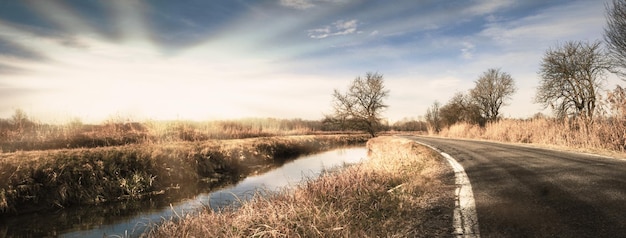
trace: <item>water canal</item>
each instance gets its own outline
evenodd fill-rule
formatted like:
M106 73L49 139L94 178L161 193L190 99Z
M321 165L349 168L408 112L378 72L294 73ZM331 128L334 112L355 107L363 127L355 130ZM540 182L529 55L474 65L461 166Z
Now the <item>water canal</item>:
M367 157L367 151L365 147L354 147L333 150L316 154L299 157L263 174L247 177L237 184L211 191L206 188L195 188L182 191L175 191L149 199L116 204L111 204L89 207L81 207L65 209L47 214L32 214L8 219L0 224L0 236L9 237L40 237L44 236L75 237L137 237L146 230L149 225L157 224L164 219L191 213L208 206L215 210L248 199L257 192L275 191L296 185L307 179L317 178L323 171L341 166L358 163Z

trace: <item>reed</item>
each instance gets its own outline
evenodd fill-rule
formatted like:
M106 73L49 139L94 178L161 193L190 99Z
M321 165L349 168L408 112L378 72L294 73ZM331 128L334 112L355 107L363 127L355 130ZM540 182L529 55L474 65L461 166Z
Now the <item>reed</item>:
M198 122L194 121L152 121L136 122L120 118L110 119L100 124L84 124L78 118L64 124L47 124L38 122L21 113L20 119L0 119L0 153L6 152L79 148L89 148L147 143L160 143L204 141L214 139L239 139L260 137L322 134L333 133L331 132L322 132L323 128L321 121L310 121L298 119L275 119L271 118L259 119L222 120Z
M360 164L329 172L316 179L312 179L292 190L285 190L263 196L257 194L252 200L216 212L209 209L195 215L186 215L166 220L144 235L144 237L399 237L432 237L451 236L451 215L454 207L453 196L453 173L438 154L413 142L393 137L379 137L370 140L367 144L370 152L370 159Z
M567 120L563 121L547 118L537 118L524 120L518 119L504 119L488 124L483 128L476 125L464 123L459 123L443 129L439 134L440 136L449 137L480 139L520 143L531 143L535 144L561 146L593 151L602 150L620 152L626 152L626 118L609 117L605 118L599 118L591 122L583 120Z
M139 199L164 193L168 188L195 185L199 183L234 182L246 176L275 166L299 155L321 151L336 147L363 143L369 138L364 135L317 135L315 136L295 136L271 137L230 140L211 140L191 142L148 143L92 148L33 151L23 151L0 154L0 216L84 204L101 203L129 199Z

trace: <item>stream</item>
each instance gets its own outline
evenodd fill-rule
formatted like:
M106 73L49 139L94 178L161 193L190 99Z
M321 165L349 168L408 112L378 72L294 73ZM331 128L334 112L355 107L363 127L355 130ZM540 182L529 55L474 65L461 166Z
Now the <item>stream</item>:
M155 225L166 219L196 212L201 209L209 207L214 210L242 201L249 200L256 192L276 191L294 186L306 180L315 178L325 171L339 166L359 163L367 157L367 149L363 147L354 147L333 150L299 157L265 173L248 177L233 185L208 191L211 188L187 188L187 190L169 192L165 195L139 201L133 201L95 206L84 206L40 214L31 214L9 218L5 221L0 221L0 237L138 237L151 225Z

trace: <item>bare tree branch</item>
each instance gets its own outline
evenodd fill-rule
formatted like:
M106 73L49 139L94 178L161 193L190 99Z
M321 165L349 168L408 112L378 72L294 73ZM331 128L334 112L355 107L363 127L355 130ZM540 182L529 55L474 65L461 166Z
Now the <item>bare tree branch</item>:
M450 126L458 122L463 122L481 125L484 125L485 122L480 113L480 110L477 104L471 99L469 95L458 92L448 101L448 103L440 108L440 112L443 126Z
M626 80L626 0L613 0L611 4L606 4L607 14L607 26L605 29L604 39L607 44L610 59L614 67L612 72L616 73L621 76L623 80Z
M440 103L437 101L435 101L432 106L428 109L425 116L426 122L427 122L429 131L431 131L435 133L439 133L441 131L442 127L442 121L440 113Z
M500 109L516 90L515 84L513 78L508 73L500 71L501 70L492 68L487 70L475 83L475 87L470 92L471 97L478 107L481 115L487 121L498 121Z
M368 73L363 78L359 76L353 80L345 94L335 89L333 93L334 120L342 123L351 129L364 130L374 137L381 128L381 114L384 109L388 107L383 101L388 95L389 91L385 89L384 84L383 75L376 73Z
M588 43L570 41L553 49L549 49L544 56L540 71L541 81L535 98L535 102L543 104L545 108L550 107L554 111L557 117L562 118L569 116L582 116L591 119L595 109L599 91L602 85L606 71L612 68L607 56L600 50L600 42Z

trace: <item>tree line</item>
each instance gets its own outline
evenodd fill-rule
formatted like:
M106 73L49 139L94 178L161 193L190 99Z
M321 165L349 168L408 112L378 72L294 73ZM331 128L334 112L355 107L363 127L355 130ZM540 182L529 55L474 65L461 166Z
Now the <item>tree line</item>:
M604 31L604 42L607 46L602 48L602 41L598 40L593 42L581 41L568 41L547 49L543 56L539 71L539 84L533 101L552 110L555 117L560 120L576 118L591 124L598 111L604 82L608 73L613 73L626 80L626 0L614 0L606 5L607 15L607 25ZM460 122L482 125L502 119L500 109L505 106L517 90L512 76L498 68L490 68L478 77L473 88L466 93L458 92L444 105L436 101L427 110L424 116L429 131L438 132L443 128ZM373 136L384 128L381 113L389 106L384 104L384 100L390 93L384 86L382 73L367 73L364 78L358 77L352 82L345 93L335 90L333 94L333 114L325 116L324 122L328 124L341 125L341 129L363 130ZM615 89L607 93L607 98L614 116L626 116L626 90L618 85ZM424 124L414 121L407 121L413 125L396 125L397 128L423 128Z

